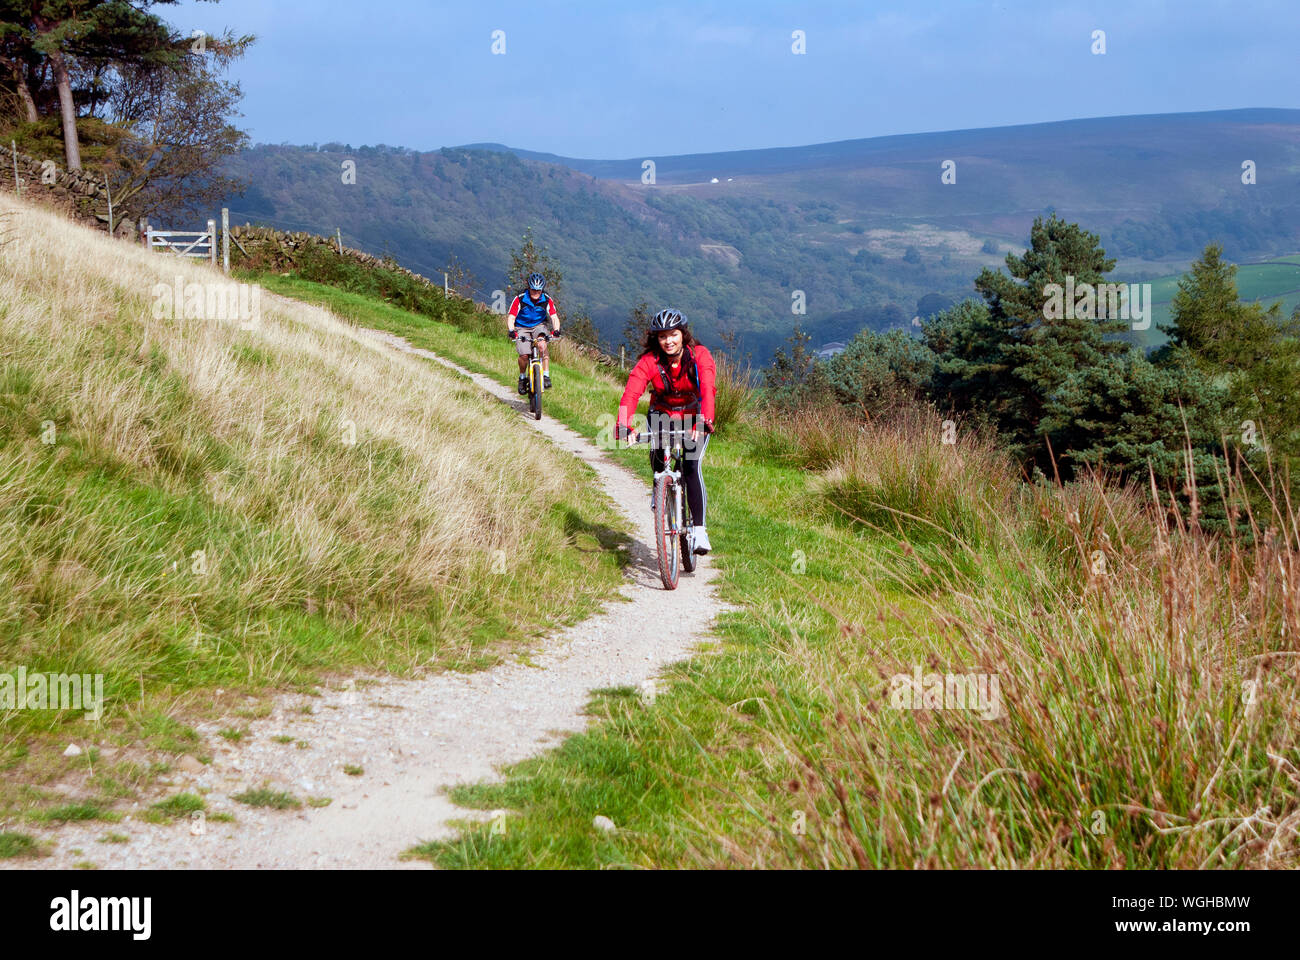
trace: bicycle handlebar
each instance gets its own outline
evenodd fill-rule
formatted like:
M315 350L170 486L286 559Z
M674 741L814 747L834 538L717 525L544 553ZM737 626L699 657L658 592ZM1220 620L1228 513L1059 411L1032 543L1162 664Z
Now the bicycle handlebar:
M636 441L630 441L638 444L651 442L657 438L679 436L684 437L696 432L698 428L690 430L683 428L670 428L666 429L638 431Z

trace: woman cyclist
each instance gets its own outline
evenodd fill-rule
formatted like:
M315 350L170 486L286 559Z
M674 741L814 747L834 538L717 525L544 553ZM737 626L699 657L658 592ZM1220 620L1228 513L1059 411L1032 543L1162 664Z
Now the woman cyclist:
M708 349L697 342L688 330L686 317L679 310L665 309L653 316L641 356L631 370L620 404L618 415L619 435L627 435L630 442L637 442L637 433L630 427L637 405L647 386L651 389L649 433L669 426L692 430L683 460L682 470L694 529L695 554L707 554L711 549L705 525L707 496L701 472L702 458L714 428L715 398L715 363ZM663 470L666 452L652 445L650 456L652 471Z

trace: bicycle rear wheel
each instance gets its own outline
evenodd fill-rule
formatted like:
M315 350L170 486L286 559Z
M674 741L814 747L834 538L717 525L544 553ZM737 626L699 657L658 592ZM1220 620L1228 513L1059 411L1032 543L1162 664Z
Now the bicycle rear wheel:
M672 532L675 519L675 493L672 477L664 476L656 482L656 500L654 512L654 521L659 570L665 589L670 590L676 589L678 582L678 535Z

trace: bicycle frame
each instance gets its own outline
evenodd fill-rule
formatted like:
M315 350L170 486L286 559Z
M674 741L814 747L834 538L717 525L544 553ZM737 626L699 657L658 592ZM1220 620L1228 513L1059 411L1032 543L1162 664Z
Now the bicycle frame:
M550 337L544 333L540 333L531 338L531 352L529 362L529 376L530 388L534 382L533 377L534 369L536 369L539 379L542 374L542 356L539 344L539 338L549 341Z
M530 407L536 419L541 420L541 395L544 389L544 373L543 362L539 340L549 341L552 337L546 332L540 331L530 338L530 345L531 349L527 376Z
M636 442L654 444L655 440L665 441L664 469L654 472L654 486L657 490L661 478L670 478L674 508L671 512L672 526L666 531L655 530L657 540L666 534L671 543L680 543L682 564L688 572L692 572L696 565L694 553L694 527L689 514L689 502L686 498L682 478L681 462L686 453L683 439L691 432L683 428L649 430ZM669 563L672 571L671 578L665 573L665 585L672 589L676 584L676 558ZM657 544L657 549L663 550L662 544Z
M681 440L687 431L681 430L664 431L674 438L665 451L664 470L655 472L654 479L656 483L664 475L672 478L675 501L674 526L669 532L679 536L690 531L690 525L685 523L686 518L683 507L688 505L684 504L682 476L680 465L685 451Z

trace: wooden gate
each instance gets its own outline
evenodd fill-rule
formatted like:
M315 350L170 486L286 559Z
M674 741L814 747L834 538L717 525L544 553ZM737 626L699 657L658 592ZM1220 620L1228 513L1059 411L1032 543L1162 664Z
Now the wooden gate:
M170 252L175 255L208 260L215 268L217 261L217 228L214 220L209 220L206 231L201 232L189 231L164 231L148 229L146 235L148 249Z

